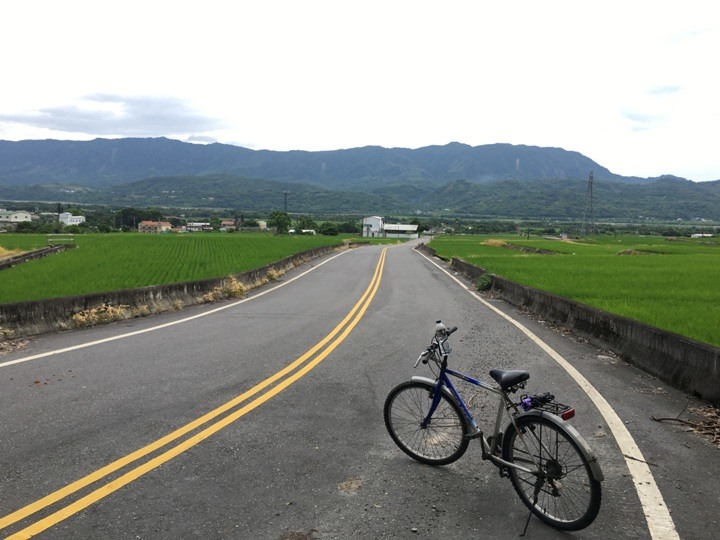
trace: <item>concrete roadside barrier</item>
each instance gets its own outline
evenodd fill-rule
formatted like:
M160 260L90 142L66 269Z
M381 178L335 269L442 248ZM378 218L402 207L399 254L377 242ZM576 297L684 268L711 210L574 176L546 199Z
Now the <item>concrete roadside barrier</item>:
M0 270L2 270L33 260L47 256L51 254L58 253L68 248L73 248L76 246L58 245L53 246L45 246L45 247L18 255L6 258L0 261Z

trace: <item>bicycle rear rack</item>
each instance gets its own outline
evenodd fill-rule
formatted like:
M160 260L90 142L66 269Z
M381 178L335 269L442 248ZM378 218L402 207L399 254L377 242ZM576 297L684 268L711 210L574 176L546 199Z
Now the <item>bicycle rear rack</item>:
M568 420L575 416L575 411L571 406L560 403L554 402L554 395L547 393L536 396L522 395L520 403L516 404L524 411L537 410L550 413L560 417L564 420Z
M564 420L569 420L574 417L575 413L574 408L568 405L563 404L559 403L552 402L539 406L533 408L534 410L538 410L550 413L560 417Z

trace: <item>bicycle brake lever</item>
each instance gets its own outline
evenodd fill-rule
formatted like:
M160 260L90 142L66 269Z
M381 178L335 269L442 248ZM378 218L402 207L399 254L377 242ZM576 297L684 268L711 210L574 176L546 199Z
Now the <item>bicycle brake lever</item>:
M417 359L414 365L414 368L418 367L417 366L424 357L426 357L429 352L427 350L420 354L420 355ZM425 360L424 363L427 363Z

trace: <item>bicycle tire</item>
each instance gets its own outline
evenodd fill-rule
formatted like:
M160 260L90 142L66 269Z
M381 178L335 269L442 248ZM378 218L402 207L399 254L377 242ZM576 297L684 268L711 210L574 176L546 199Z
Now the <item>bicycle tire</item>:
M583 529L591 524L599 512L601 501L601 484L594 477L586 458L572 434L551 420L540 416L518 416L516 422L525 442L532 453L540 463L547 478L540 479L537 474L528 473L508 467L509 477L517 493L525 505L541 520L557 529L571 531ZM514 427L509 425L503 441L503 459L508 462L534 466L527 451Z
M466 451L469 443L467 422L456 401L443 393L437 408L426 428L421 427L421 423L427 415L431 406L433 394L435 390L432 384L415 381L407 381L394 388L387 396L384 407L384 418L387 429L392 439L406 454L420 462L431 465L446 465L459 459Z

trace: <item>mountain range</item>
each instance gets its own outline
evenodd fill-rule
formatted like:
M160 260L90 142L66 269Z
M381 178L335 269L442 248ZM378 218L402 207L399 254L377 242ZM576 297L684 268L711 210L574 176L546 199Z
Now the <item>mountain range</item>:
M594 213L597 218L720 219L720 182L695 182L671 176L656 178L625 177L614 173L580 153L560 149L506 144L494 144L474 147L459 143L415 149L370 147L318 152L253 150L225 144L198 145L164 138L132 138L85 141L33 140L13 142L0 140L0 200L34 200L138 206L184 206L230 208L263 212L282 208L286 194L290 212L377 213L443 212L483 216L580 218L588 202L588 177L592 171Z

